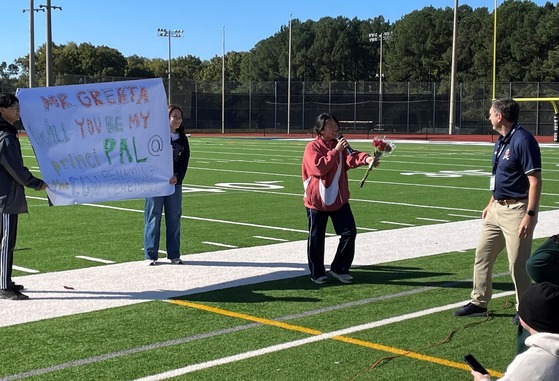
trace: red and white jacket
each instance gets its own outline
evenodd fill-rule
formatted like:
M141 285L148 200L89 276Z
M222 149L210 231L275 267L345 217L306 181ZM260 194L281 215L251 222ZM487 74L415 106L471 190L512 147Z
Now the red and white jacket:
M305 149L302 164L302 176L305 193L304 194L304 203L307 208L315 209L321 211L336 211L349 201L350 194L349 190L347 172L351 168L355 168L367 164L366 160L370 155L366 153L360 152L354 150L354 154L350 156L345 149L341 153L334 149L337 144L336 140L327 142L320 137L308 143Z

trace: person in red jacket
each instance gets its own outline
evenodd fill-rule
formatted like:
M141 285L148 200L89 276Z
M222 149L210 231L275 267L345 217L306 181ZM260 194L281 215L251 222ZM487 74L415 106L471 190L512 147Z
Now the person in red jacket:
M378 166L378 160L369 154L352 150L346 140L341 136L338 140L339 122L335 115L323 113L316 118L314 128L317 135L316 139L308 143L305 149L302 164L302 176L304 187L304 203L307 215L309 232L307 247L308 264L312 281L318 284L324 284L330 280L325 274L324 257L326 228L329 217L336 233L341 236L334 259L330 267L330 274L343 283L352 283L353 277L348 273L354 257L356 235L357 235L355 220L348 201L350 196L347 172L350 168L354 168L374 162L373 166Z

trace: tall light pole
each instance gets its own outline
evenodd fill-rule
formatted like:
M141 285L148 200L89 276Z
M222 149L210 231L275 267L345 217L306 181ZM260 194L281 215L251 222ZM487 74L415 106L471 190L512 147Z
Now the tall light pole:
M222 116L221 114L222 120L222 133L225 133L225 26L223 27L222 38Z
M177 29L173 30L164 28L157 28L158 36L163 37L168 37L168 71L167 69L168 77L168 103L171 104L171 37L178 38L183 37L183 30L179 30Z
M456 62L457 37L458 13L458 0L455 0L454 8L453 31L452 55L451 72L450 100L449 111L449 134L452 135L454 131L455 117L455 108L456 98L455 94L456 70L457 63Z
M34 8L34 0L30 0L30 5L29 9L23 9L23 13L30 12L30 40L29 63L29 85L28 83L29 88L34 87L35 81L35 66L34 35L34 12L43 11L46 11L42 8Z
M383 91L383 84L382 86L383 78L382 64L383 62L383 40L389 39L393 32L383 32L381 33L369 33L369 41L372 42L380 41L380 49L379 68L379 72L378 76L379 80L379 119L378 123L379 127L379 130L382 130L382 113Z
M44 8L46 11L46 16L47 20L46 27L47 28L46 33L47 38L46 43L46 86L48 87L53 84L52 80L53 76L52 69L52 38L51 15L51 9L57 9L62 10L62 7L56 6L51 6L51 0L46 0L47 5L40 5L40 8Z
M492 100L496 100L496 58L497 36L497 11L498 1L496 0L494 2L494 17L493 50L493 66L492 64L493 69L492 82Z
M291 54L292 34L291 30L292 18L292 14L290 14L289 27L289 31L288 54L288 88L287 121L287 134L291 133L290 132L290 119L291 97Z

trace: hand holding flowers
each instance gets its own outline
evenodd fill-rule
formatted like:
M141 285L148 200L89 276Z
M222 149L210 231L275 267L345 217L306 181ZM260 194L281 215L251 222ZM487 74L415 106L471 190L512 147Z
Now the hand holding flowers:
M359 183L359 187L363 187L364 183L368 176L370 171L375 167L379 166L380 159L384 154L388 154L392 153L395 148L395 144L392 142L388 142L384 141L385 136L379 137L374 138L372 143L373 149L371 155L374 158L369 163L368 169L363 178Z

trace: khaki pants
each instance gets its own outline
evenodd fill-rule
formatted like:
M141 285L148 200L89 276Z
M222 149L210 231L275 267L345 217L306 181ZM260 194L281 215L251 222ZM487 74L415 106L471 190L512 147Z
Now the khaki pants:
M475 257L473 281L473 289L471 294L472 304L486 308L492 297L493 292L492 281L493 266L499 253L506 247L511 275L516 290L516 308L518 309L519 300L524 291L530 287L531 280L526 271L526 263L531 254L531 249L533 237L523 238L518 237L518 229L526 211L526 202L520 202L510 205L504 205L494 202L490 208L484 221Z

